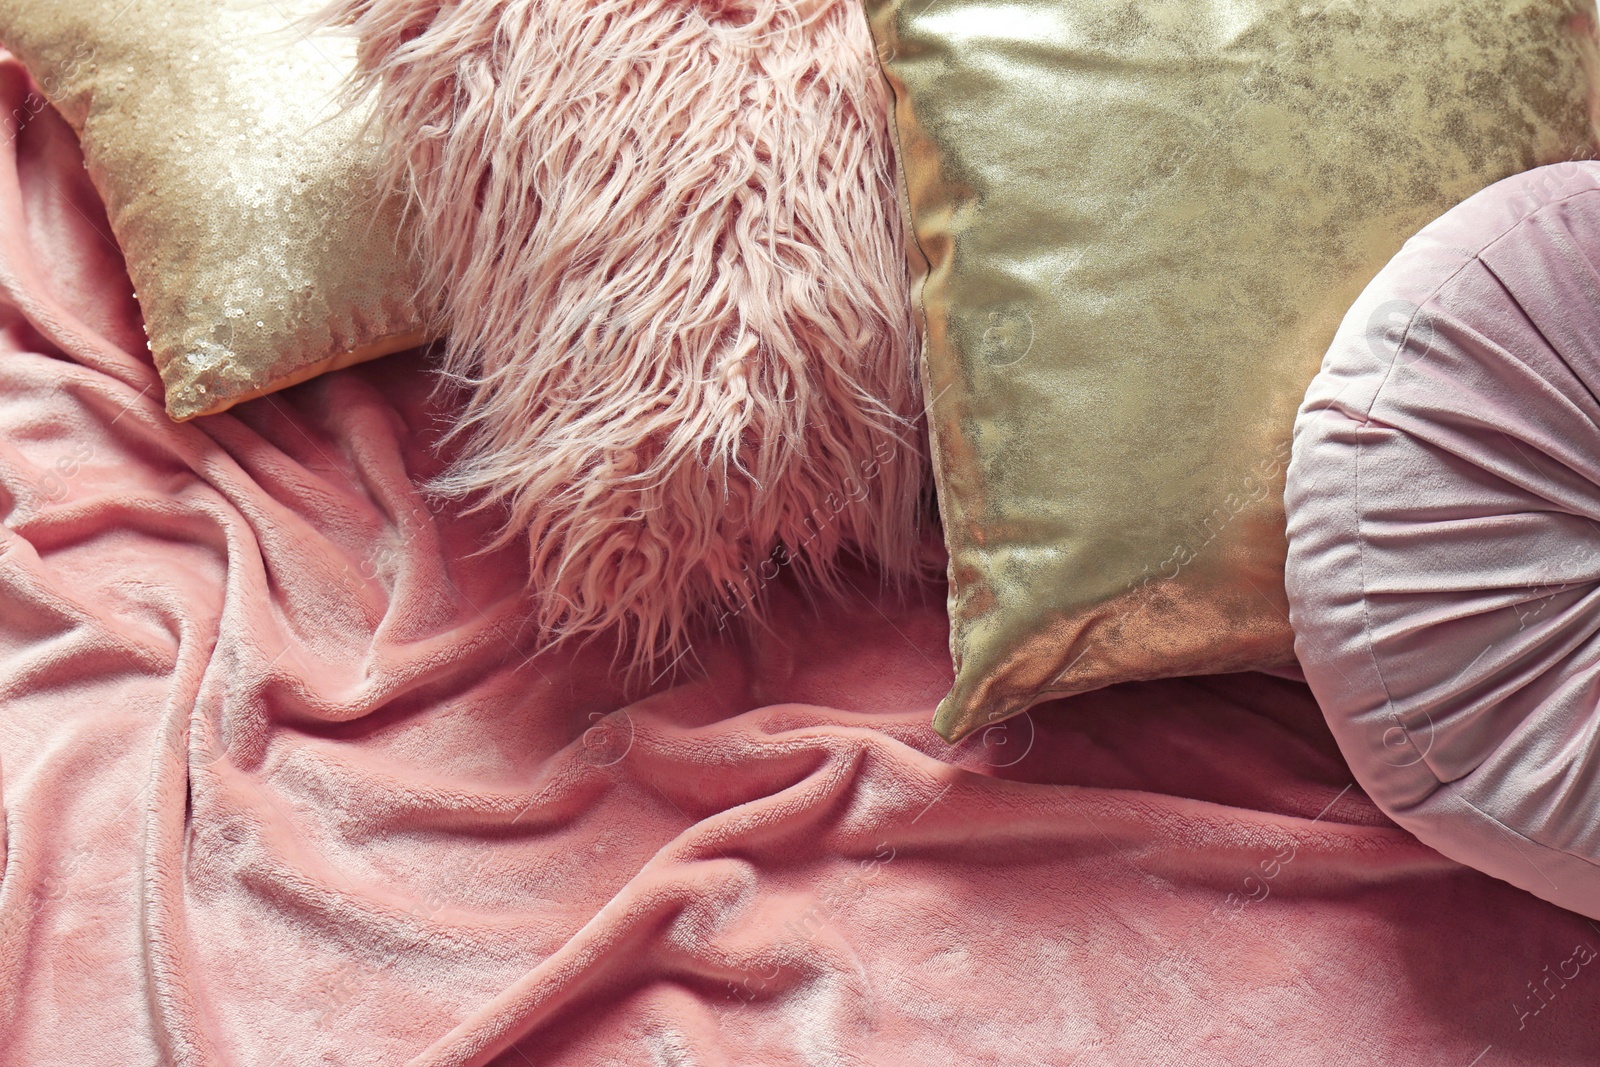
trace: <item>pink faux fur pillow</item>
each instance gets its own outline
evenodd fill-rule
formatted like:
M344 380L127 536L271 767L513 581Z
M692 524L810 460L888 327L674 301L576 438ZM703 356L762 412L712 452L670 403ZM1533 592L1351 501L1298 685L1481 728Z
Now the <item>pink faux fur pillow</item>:
M897 575L916 567L919 514L927 480L915 338L890 133L889 102L858 0L679 2L663 0L338 0L322 17L357 34L361 92L374 92L397 182L410 186L438 301L451 328L447 370L468 388L460 460L439 488L509 508L505 538L528 535L541 624L554 639L618 628L627 631L636 665L680 648L693 619L746 613L781 565L828 589L842 553L866 555Z

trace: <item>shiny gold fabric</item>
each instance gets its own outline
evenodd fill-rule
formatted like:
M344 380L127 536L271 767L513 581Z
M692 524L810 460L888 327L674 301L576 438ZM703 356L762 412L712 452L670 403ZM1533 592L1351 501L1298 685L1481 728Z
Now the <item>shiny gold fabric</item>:
M165 383L167 411L177 420L214 412L328 369L414 345L426 339L415 298L417 273L401 250L399 200L379 194L376 138L362 132L362 113L339 113L334 97L354 58L337 39L308 39L292 22L320 4L293 0L0 0L0 40L24 61L43 92L79 133L90 175L106 202L112 230L124 253L142 310L153 357ZM28 117L11 116L11 129Z
M1282 494L1294 410L1346 308L1409 234L1476 190L1518 170L1595 150L1588 117L1593 6L1580 0L1385 0L1301 3L1266 0L868 0L868 14L894 91L910 208L929 271L922 288L931 423L952 580L950 608L957 679L934 724L955 739L1045 698L1128 680L1253 668L1288 661L1292 645L1282 585L1285 542Z

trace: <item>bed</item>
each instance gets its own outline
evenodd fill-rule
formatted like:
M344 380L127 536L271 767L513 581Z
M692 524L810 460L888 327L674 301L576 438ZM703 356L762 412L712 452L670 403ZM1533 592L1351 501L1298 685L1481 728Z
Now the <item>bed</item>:
M1080 1064L1574 1065L1592 1063L1600 1034L1595 923L1443 857L1391 823L1356 785L1306 685L1260 672L1126 684L1042 705L950 746L928 724L951 679L943 589L936 583L893 597L862 569L843 604L817 603L784 574L774 579L772 625L754 634L708 630L670 677L610 683L606 644L541 654L516 592L527 554L479 551L493 517L440 510L417 488L442 462L429 445L450 412L431 392L426 349L341 371L194 423L167 420L123 264L68 127L46 112L0 150L0 747L6 856L0 887L0 1063L153 1065ZM25 78L0 77L0 112L22 106Z

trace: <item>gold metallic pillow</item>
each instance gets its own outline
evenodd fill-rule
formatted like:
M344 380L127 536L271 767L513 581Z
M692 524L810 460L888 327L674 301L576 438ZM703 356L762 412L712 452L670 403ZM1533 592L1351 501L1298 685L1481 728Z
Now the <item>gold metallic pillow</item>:
M903 166L916 237L930 265L920 293L926 321L926 376L941 506L950 553L952 648L958 674L934 725L952 739L1046 699L1126 680L1254 668L1287 662L1293 653L1281 575L1286 551L1282 491L1295 409L1348 305L1412 232L1483 186L1540 163L1593 154L1585 58L1593 48L1593 4L1584 0L1316 0L867 0L880 57L896 94Z
M426 341L416 294L417 276L400 235L401 203L381 189L377 138L364 133L361 113L340 113L335 97L353 60L337 40L309 40L291 21L319 6L297 0L0 0L0 39L25 63L43 92L78 132L91 178L102 196L141 305L151 351L165 384L167 412L177 420L214 412L340 367Z

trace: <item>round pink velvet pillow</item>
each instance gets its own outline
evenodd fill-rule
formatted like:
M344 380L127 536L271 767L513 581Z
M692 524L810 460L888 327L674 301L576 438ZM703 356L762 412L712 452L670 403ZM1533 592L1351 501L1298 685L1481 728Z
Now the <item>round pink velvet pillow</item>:
M1287 583L1298 658L1358 781L1390 816L1440 852L1568 908L1600 918L1600 509L1600 162L1574 162L1539 169L1500 182L1459 205L1411 239L1365 291L1345 319L1297 416L1286 498L1290 526Z

